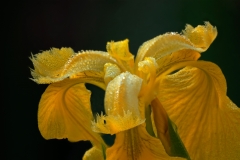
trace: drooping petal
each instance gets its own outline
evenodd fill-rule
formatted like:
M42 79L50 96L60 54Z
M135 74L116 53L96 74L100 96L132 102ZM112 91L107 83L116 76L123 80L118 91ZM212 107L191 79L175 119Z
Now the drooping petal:
M78 79L79 81L80 82L85 83L89 83L99 87L103 89L104 90L106 89L106 85L104 81L104 72L92 71L83 71L85 72L80 72L73 75L68 78L73 79Z
M116 134L116 138L113 146L107 149L106 154L107 160L182 160L185 158L175 157L171 157L166 153L164 148L160 140L149 135L143 125L141 125L126 131L120 132Z
M159 93L158 97L169 116L177 126L179 134L192 159L208 159L215 160L238 159L240 156L239 148L240 150L240 110L226 95L226 84L224 76L218 66L209 62L199 61L191 64L192 67L189 66L173 74L165 76L160 83Z
M103 72L104 67L105 63L110 63L115 64L117 63L115 59L110 56L107 52L95 51L85 51L75 54L71 49L67 49L63 48L61 50L57 49L53 49L49 51L45 51L41 53L38 54L31 59L33 62L34 66L34 70L32 70L32 75L34 79L32 79L36 82L41 84L46 83L51 83L60 81L68 77L73 77L77 75L81 72L89 72L87 71L96 72Z
M131 74L128 72L124 72L119 75L110 81L106 89L105 98L105 111L107 115L103 115L97 116L97 121L93 123L93 130L97 132L112 134L118 133L118 132L129 129L144 123L145 119L141 115L139 108L138 99L138 95L141 88L142 79L136 76Z
M40 131L42 135L45 139L52 139L54 138L59 139L68 138L69 141L89 140L96 144L103 142L99 134L96 133L91 130L91 121L93 117L92 114L90 104L90 91L86 89L84 83L79 83L79 79L74 79L72 80L66 80L50 84L42 96L39 104L38 117L38 123Z
M87 151L85 153L83 157L83 160L104 160L104 155L103 150L95 146L91 148Z
M217 30L211 24L207 22L204 26L198 26L194 28L187 25L183 35L175 33L168 33L157 37L146 42L140 47L136 58L135 65L135 69L138 62L142 61L146 57L151 57L155 58L159 66L158 74L159 74L170 67L172 65L179 62L189 61L193 60L197 60L200 56L199 52L203 52L206 51L215 38L217 34Z

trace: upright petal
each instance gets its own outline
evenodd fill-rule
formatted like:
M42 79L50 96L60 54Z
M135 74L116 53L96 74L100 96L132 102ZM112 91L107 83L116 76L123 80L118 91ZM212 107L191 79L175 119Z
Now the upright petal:
M73 77L77 75L81 72L85 72L89 71L94 72L103 72L105 63L108 63L117 64L116 60L110 56L107 52L95 51L84 51L77 54L74 53L73 50L69 49L62 48L61 50L57 49L53 49L49 51L45 51L36 55L30 59L33 61L34 66L34 70L32 70L32 75L34 79L33 80L38 83L51 83L60 81L68 77ZM120 69L122 69L121 67L120 65Z
M106 152L107 160L160 160L182 160L185 158L175 157L171 157L166 153L164 148L160 140L149 135L143 125L141 125L126 131L121 132L116 134L116 137L114 145L112 147L108 148Z
M101 136L91 130L91 121L93 118L90 105L90 92L85 87L83 83L79 83L79 79L74 79L72 80L66 80L50 84L42 96L39 104L38 117L38 123L40 131L42 135L45 139L51 139L55 138L59 139L68 138L69 141L89 140L96 144L102 143Z
M121 73L121 71L117 65L109 63L106 63L104 66L104 81L106 85L117 76Z
M128 43L129 41L127 38L126 40L115 42L108 42L107 45L107 50L109 54L115 58L118 62L120 64L125 68L125 72L126 71L132 72L133 71L134 63L134 57L129 51Z
M132 128L141 124L146 120L142 117L139 109L138 96L140 89L141 89L142 79L136 76L129 73L130 72L124 72L126 73L122 73L116 77L111 81L109 83L106 90L105 97L105 111L107 115L106 116L102 115L101 116L97 116L97 122L93 122L93 130L97 132L105 133L110 134L114 134L119 132L125 130Z
M195 28L189 26L191 25L187 25L183 35L175 33L167 33L163 35L158 36L144 43L139 49L136 59L135 66L146 57L151 57L155 58L159 66L158 74L167 69L172 65L179 62L197 60L200 56L199 52L205 52L215 38L217 34L217 30L210 23L206 23L205 26L198 26Z
M165 76L160 82L159 95L159 99L170 117L178 127L178 132L192 159L208 159L215 160L238 159L240 156L239 148L240 150L240 110L226 95L226 84L224 76L218 66L209 62L199 61L189 64L189 66L173 74Z

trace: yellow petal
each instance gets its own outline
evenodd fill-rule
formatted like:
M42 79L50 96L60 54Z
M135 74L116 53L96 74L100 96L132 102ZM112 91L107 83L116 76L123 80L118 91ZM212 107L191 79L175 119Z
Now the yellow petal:
M158 74L159 74L173 64L180 62L188 61L197 60L200 56L199 52L203 52L206 51L215 38L217 34L217 32L216 28L213 28L210 23L206 23L206 25L204 26L199 26L190 30L188 25L186 28L186 32L185 30L184 35L182 35L175 33L167 33L154 38L146 42L140 47L137 55L136 60L135 66L146 57L151 57L155 58L159 66ZM204 45L202 43L201 46L199 41L195 41L195 39L200 39L203 41ZM192 34L192 32L196 33L197 34Z
M142 78L143 80L143 81L141 89L139 96L145 104L147 107L151 102L156 96L158 91L158 90L156 78L156 70L158 67L158 66L154 58L152 57L144 57L146 58L142 61L138 63L138 76Z
M132 72L134 64L134 57L129 51L128 43L129 41L127 38L126 40L115 42L108 42L107 45L107 49L108 53L116 59L117 59L118 63L122 65L125 69L125 71L127 71Z
M116 138L113 146L107 149L106 154L107 160L173 160L183 160L184 158L175 157L171 157L166 153L164 148L160 140L156 138L150 136L143 125L141 125L126 131L121 132L116 134Z
M121 73L121 71L117 65L109 63L106 63L104 66L104 80L106 85L113 79Z
M127 61L128 60L132 60L134 56L129 52L128 44L129 40L127 38L126 40L115 42L111 41L113 42L108 42L107 45L107 50L112 56L120 59L123 60Z
M50 84L42 96L39 104L38 117L38 123L40 131L42 135L45 139L54 139L52 138L61 139L66 138L70 141L90 140L94 143L102 142L101 136L91 130L91 121L93 117L92 114L90 104L90 91L86 89L84 83L79 83L78 79L73 80L66 80L56 83Z
M138 99L138 95L141 88L142 80L142 79L136 76L129 73L130 72L124 72L126 73L122 73L116 77L111 81L109 83L106 89L105 98L105 111L107 115L106 116L102 115L101 116L97 116L97 123L93 122L93 130L97 132L112 134L114 134L127 129L132 128L143 123L144 123L145 120L141 115L139 108Z
M42 80L42 77L50 77L54 79L59 77L60 76L63 69L69 58L75 54L73 50L70 48L63 48L59 49L55 48L50 49L52 50L44 51L35 55L30 58L33 63L34 66L34 70L31 71L33 77L35 82L42 83L40 82L44 83L44 80Z
M83 160L104 160L104 155L103 151L99 148L95 146L93 147L87 151L85 153L83 157Z
M205 26L199 25L196 27L195 28L190 25L186 25L186 27L184 31L183 29L183 33L196 47L201 48L208 48L209 46L216 37L217 35L217 31L216 27L213 27L209 22L205 22Z
M219 67L214 64L209 62L200 61L190 64L196 67L187 67L173 74L167 76L161 81L159 90L160 92L158 97L169 116L177 126L179 134L192 159L208 159L215 160L238 159L240 156L239 147L240 149L240 110L226 95L226 84L225 79Z
M71 51L71 55L67 52L63 52L61 48L61 50L55 49L53 55L52 51L46 51L42 53L38 54L34 57L33 56L32 60L34 64L35 70L32 70L33 80L38 83L51 83L60 81L68 77L73 77L82 72L90 71L95 72L103 72L105 63L110 63L115 64L117 63L115 59L110 56L107 52L93 51L89 51L81 52L77 54L73 54ZM65 55L64 56L64 57L68 57L62 60L60 55ZM67 56L64 54L68 54L68 56Z
M80 82L85 83L89 83L99 87L103 89L104 90L106 89L106 85L104 81L104 72L92 71L83 71L85 72L80 72L73 75L68 78L73 79L78 79L79 81Z

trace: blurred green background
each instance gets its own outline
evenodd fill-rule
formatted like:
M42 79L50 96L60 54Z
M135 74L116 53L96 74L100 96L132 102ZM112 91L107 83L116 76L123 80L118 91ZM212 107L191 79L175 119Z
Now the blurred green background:
M87 50L100 50L105 51L106 42L113 40L116 41L128 38L131 53L136 54L139 46L144 42L158 35L168 32L181 32L185 27L186 23L196 26L208 21L218 29L218 36L207 52L202 55L201 59L213 62L220 66L226 78L228 86L228 96L240 107L240 98L239 94L240 88L240 56L239 49L240 45L239 41L240 33L240 6L238 1L224 0L157 0L153 1L149 0L89 0L72 2L68 1L52 0L47 1L29 1L10 3L6 7L10 7L4 13L7 17L3 25L7 27L4 33L8 36L3 39L4 43L4 72L4 83L2 84L4 89L4 101L2 109L4 126L4 148L3 152L7 160L23 159L28 160L63 160L68 159L70 160L81 159L83 153L91 146L88 142L70 143L65 140L51 140L47 141L43 139L38 130L37 123L37 112L39 100L47 85L39 85L28 79L31 77L29 67L33 67L29 58L31 53L36 54L43 50L48 50L52 47L72 47L74 51ZM103 106L103 91L99 90L90 86L94 90L93 95L93 106Z

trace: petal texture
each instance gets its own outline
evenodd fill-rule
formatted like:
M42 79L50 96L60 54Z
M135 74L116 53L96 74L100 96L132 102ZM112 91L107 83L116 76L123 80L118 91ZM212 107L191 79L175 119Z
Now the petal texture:
M218 66L209 62L199 61L192 64L196 67L187 67L173 74L167 76L160 82L160 88L159 99L169 115L169 116L177 126L179 134L192 159L202 159L221 160L232 159L230 160L238 159L240 156L239 148L240 150L240 110L226 95L226 84L224 76Z
M125 68L125 72L126 71L132 72L133 71L134 63L134 57L129 51L128 43L129 41L127 38L126 40L115 42L108 42L107 45L107 50L109 54L115 58L118 62L120 64Z
M103 72L105 63L109 63L116 64L116 60L110 56L107 52L95 51L85 51L75 54L72 50L68 49L69 50L65 49L58 50L60 49L53 49L55 50L46 51L42 53L38 54L31 59L33 62L34 66L34 70L32 70L32 75L34 79L32 79L36 82L41 84L46 83L51 83L60 81L68 77L73 77L80 73L81 72L91 71L96 72ZM71 50L71 54L69 53Z
M126 131L121 132L116 134L116 137L114 145L112 147L108 148L106 152L107 160L148 160L169 160L174 159L179 160L183 160L184 158L175 157L171 157L166 153L164 148L160 140L156 138L150 136L143 125L141 125Z
M210 23L206 23L205 26L198 26L194 28L189 25L187 25L183 35L175 33L167 33L163 35L158 36L146 42L139 48L138 53L136 58L135 69L138 62L142 61L146 57L154 57L159 66L157 73L158 75L175 63L187 61L197 60L200 56L199 52L205 52L215 38L217 34L217 30Z
M63 70L65 65L69 59L70 58L75 54L73 50L70 48L63 48L59 49L55 48L50 49L52 50L44 51L35 55L30 58L33 63L34 67L34 71L32 68L31 72L34 81L38 83L44 83L45 79L44 81L43 77L48 77L53 79L58 78L61 74Z
M91 121L93 117L92 114L90 104L90 91L88 91L83 83L79 83L78 78L73 80L66 80L56 83L50 84L42 96L39 104L38 117L38 123L40 131L42 135L45 139L51 139L55 138L60 139L66 138L70 141L90 140L90 141L98 143L102 141L101 137L96 133L91 130Z
M93 122L93 130L97 132L112 134L118 133L118 132L132 128L143 123L144 123L145 119L141 117L141 114L139 108L138 99L138 95L141 88L142 80L142 79L136 76L129 73L130 72L124 72L126 73L122 73L116 77L111 81L109 83L106 89L105 98L105 111L107 115L106 116L102 115L97 117L97 123Z

